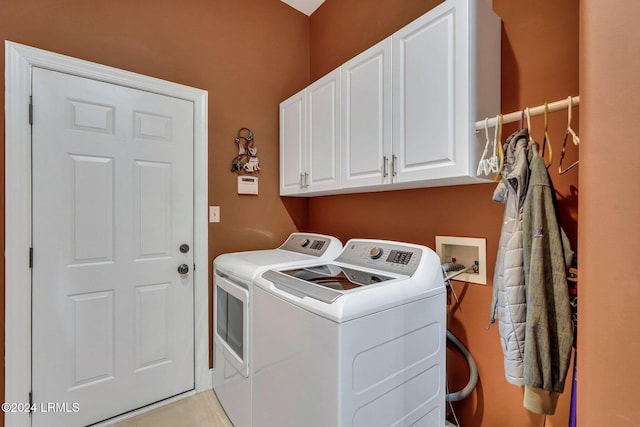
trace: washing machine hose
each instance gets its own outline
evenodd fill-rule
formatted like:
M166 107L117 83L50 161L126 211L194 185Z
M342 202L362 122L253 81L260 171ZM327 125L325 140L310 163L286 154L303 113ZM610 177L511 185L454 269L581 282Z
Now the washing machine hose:
M465 387L458 391L446 394L446 402L456 402L464 399L468 397L476 387L478 380L478 372L476 364L472 356L468 350L456 336L447 329L447 340L455 346L465 358L469 368L469 380Z

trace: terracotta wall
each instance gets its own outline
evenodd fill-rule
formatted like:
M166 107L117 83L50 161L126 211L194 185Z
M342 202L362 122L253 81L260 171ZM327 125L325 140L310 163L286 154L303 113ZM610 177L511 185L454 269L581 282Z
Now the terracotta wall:
M503 210L503 206L492 201L493 184L476 185L312 198L309 202L309 230L337 235L343 241L353 237L379 238L413 242L434 247L436 234L487 238L488 272L492 278ZM493 0L494 11L503 18L502 47L502 112L506 113L561 99L578 94L578 41L579 13L578 0L555 1ZM492 286L467 285L456 282L455 288L461 300L460 306L452 305L449 327L469 348L477 361L481 380L476 392L468 399L455 405L461 424L465 426L518 427L539 427L543 425L543 417L531 414L522 407L522 390L505 381L497 327L487 330ZM441 1L381 0L373 8L367 0L327 0L311 17L311 78L316 79L427 11ZM550 171L557 188L563 223L575 248L577 241L577 213L578 169L559 177L557 172L558 160L567 118L564 112L550 115L550 133L556 160ZM567 426L570 387L566 388L556 415L547 418L547 427ZM464 385L466 372L460 359L450 352L450 376L454 387ZM537 117L532 122L533 137L541 141L543 136L542 117ZM569 152L565 161L573 162L578 154L574 150ZM505 136L515 130L517 124L504 127Z
M580 187L580 201L579 248L581 253L579 329L581 338L578 343L578 421L580 427L618 426L631 427L640 424L640 406L637 401L639 378L638 369L640 309L640 283L634 267L640 248L640 169L637 162L640 152L634 125L640 116L640 56L636 53L640 36L637 19L640 14L640 3L622 0L603 2L596 0L581 0L580 89L584 97L581 118Z
M0 4L0 41L8 40L207 90L209 94L209 204L221 206L221 223L210 225L209 255L211 260L220 253L239 250L275 247L291 232L306 226L306 200L281 200L278 196L278 102L309 83L309 19L280 1L226 0L138 0L130 2L100 0L94 1L3 0ZM231 161L237 153L234 139L240 127L249 127L254 133L262 168L260 179L260 194L256 197L241 197L236 194L236 176L230 172ZM0 163L0 188L3 207L0 213L2 253L4 249L4 159ZM4 309L0 314L0 342L4 342ZM0 377L0 400L4 392L4 380ZM4 53L0 58L0 69L4 71ZM4 120L0 120L0 134L4 135ZM0 99L4 99L4 85L0 85ZM4 155L4 136L0 152ZM0 273L4 279L4 263Z
M487 237L491 274L503 207L490 201L493 184L311 199L277 198L277 103L434 6L439 0L379 0L374 8L365 0L328 0L310 19L278 1L224 0L148 1L124 2L92 1L3 0L0 4L0 41L5 39L209 90L210 202L222 207L222 223L210 225L210 259L223 252L274 246L294 229L332 233L344 240L353 237L373 237L412 241L433 246L435 234ZM559 194L564 224L575 246L579 234L581 285L579 426L636 425L640 412L634 401L638 379L635 355L640 351L636 330L639 319L637 279L625 269L610 269L638 251L638 219L640 213L636 159L640 157L633 133L640 98L636 77L640 72L636 47L640 34L633 17L640 15L637 3L621 0L610 2L582 0L580 6L582 109L580 187L576 170L560 177L551 169ZM578 93L578 0L553 1L494 0L494 9L503 19L503 113ZM542 426L541 418L527 413L520 407L520 392L504 380L496 328L486 331L491 287L456 285L462 304L453 308L450 327L469 346L479 364L481 383L473 397L455 406L464 426ZM259 197L240 197L235 194L235 177L227 171L234 154L233 137L241 125L254 129L262 165ZM551 116L551 135L557 156L566 116L560 112ZM556 416L548 418L546 426L566 426L568 389ZM4 243L4 202L4 193L0 199L0 242ZM577 226L577 188L583 188L580 199L581 221ZM540 118L533 121L534 137L541 139ZM4 342L4 310L0 310L0 341ZM4 172L0 174L0 192L4 191ZM451 373L457 382L464 373ZM0 67L4 70L4 56L0 54ZM0 98L4 99L4 86L0 84ZM0 119L0 133L4 134L4 121ZM452 357L455 368L462 365ZM0 274L4 277L3 259Z

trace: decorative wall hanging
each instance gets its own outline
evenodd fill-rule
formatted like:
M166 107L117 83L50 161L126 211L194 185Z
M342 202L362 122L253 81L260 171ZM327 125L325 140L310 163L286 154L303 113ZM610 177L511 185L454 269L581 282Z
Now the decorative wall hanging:
M238 132L235 142L238 148L238 154L232 161L231 171L240 174L256 174L260 171L259 160L257 156L257 149L255 146L254 134L250 129L242 127Z

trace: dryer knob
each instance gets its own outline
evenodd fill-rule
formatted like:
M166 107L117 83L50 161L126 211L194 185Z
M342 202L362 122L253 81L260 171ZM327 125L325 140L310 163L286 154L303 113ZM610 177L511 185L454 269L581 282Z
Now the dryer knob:
M378 247L372 247L369 254L371 259L379 259L383 254L383 249L382 249Z

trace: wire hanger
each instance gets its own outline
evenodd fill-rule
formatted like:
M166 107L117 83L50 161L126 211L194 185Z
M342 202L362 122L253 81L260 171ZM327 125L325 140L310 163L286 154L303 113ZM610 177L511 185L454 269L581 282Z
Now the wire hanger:
M572 114L572 98L570 95L568 98L568 105L567 109L568 113L567 129L564 137L562 146L561 155L558 168L559 174L563 174L579 164L579 160L576 161L566 168L567 169L562 170L562 161L564 157L566 149L566 145L569 134L572 136L572 140L575 146L579 146L580 140L578 136L572 128L571 126Z
M523 111L526 118L527 127L528 131L528 138L529 145L534 141L532 137L532 133L531 120L530 111L529 107L526 107Z
M494 178L494 181L499 181L501 178L501 173L503 169L504 165L504 152L502 142L503 115L498 113L497 120L497 124L496 128L498 129L498 135L497 140L498 146L499 164L498 169Z
M544 106L544 137L542 147L542 157L544 157L545 147L548 147L548 163L546 164L547 170L551 166L553 159L553 153L549 135L548 132L548 114L549 110L548 105L545 101Z
M542 152L541 157L545 156L544 155L544 150L545 144L548 148L549 152L549 163L547 166L548 169L552 161L552 151L550 143L550 140L548 136L548 117L547 119L548 111L548 106L545 102L545 125L544 138L542 146ZM529 133L529 148L535 142L532 137L531 118L529 106L524 109L527 121L527 126Z

